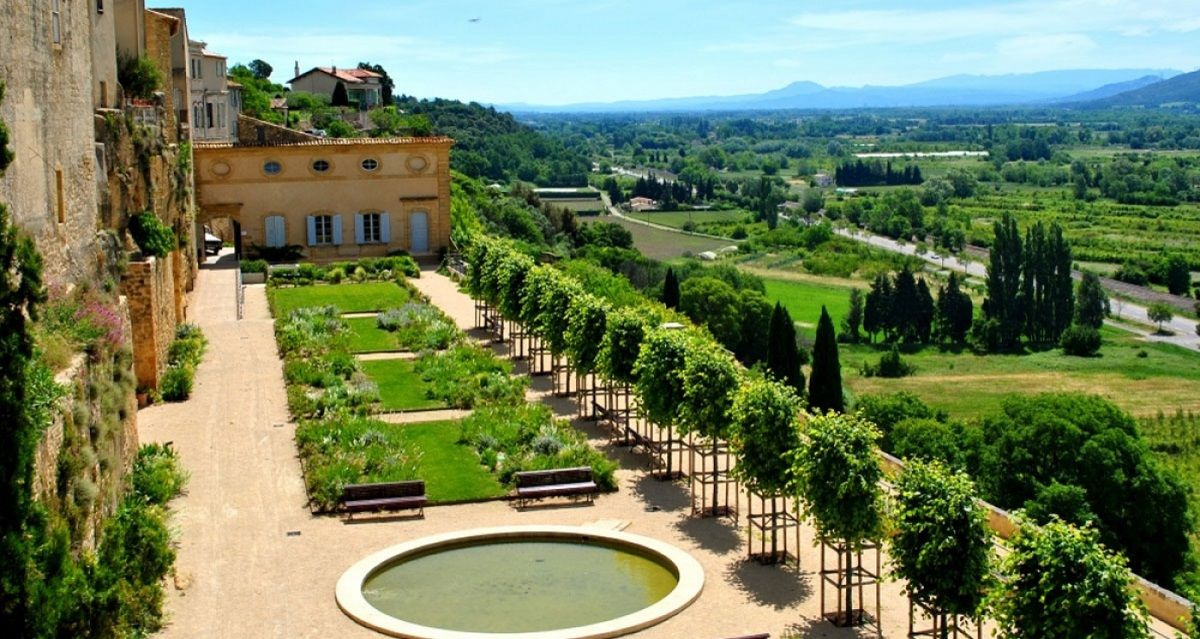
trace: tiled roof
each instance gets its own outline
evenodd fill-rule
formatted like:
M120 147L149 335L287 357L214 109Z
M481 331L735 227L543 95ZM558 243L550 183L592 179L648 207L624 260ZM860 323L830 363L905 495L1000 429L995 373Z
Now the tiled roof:
M290 83L312 72L317 71L330 75L346 83L353 84L357 84L364 83L367 79L382 78L381 74L369 70L354 68L320 67L316 67L288 81Z
M395 144L454 144L454 139L444 136L435 136L431 137L404 137L382 138L320 138L309 141L299 142L252 144L237 144L229 142L194 142L194 148L203 149L234 148L285 147L332 146L374 145Z

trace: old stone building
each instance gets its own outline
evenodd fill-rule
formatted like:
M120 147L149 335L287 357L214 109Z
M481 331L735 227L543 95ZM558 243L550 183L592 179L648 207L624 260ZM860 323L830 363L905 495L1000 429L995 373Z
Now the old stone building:
M239 224L242 249L251 254L266 248L296 247L306 260L331 261L383 255L401 249L417 256L434 256L450 245L450 201L449 138L333 139L314 137L244 117L238 143L196 143L195 148L198 219L230 218Z

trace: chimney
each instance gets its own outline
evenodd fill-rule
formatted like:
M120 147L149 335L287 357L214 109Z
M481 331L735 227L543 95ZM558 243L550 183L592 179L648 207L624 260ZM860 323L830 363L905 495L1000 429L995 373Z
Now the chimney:
M335 76L337 73L337 69L336 65L334 66L332 66L332 72Z
M294 64L294 68L295 72L293 77L299 77L300 73L300 68L297 59Z

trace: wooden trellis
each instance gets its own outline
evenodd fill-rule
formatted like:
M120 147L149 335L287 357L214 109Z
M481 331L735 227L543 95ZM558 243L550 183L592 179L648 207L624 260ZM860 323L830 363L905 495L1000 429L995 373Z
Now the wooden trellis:
M821 550L820 583L821 615L837 627L850 627L873 625L881 638L882 634L880 618L881 614L880 580L881 570L881 553L878 544L870 543L857 550L852 549L843 544L822 543ZM874 590L875 616L869 615L864 597L869 590ZM831 610L826 607L826 595L827 585L834 590L835 607ZM874 570L864 567L863 554L874 557ZM828 567L827 558L831 551L836 557L836 567ZM851 595L851 602L847 605L847 594ZM859 607L854 607L855 593Z
M738 484L731 474L733 459L727 442L717 439L715 447L711 439L689 436L688 445L690 450L688 474L691 480L690 485L692 514L709 517L731 517L737 522L740 503L740 492Z
M798 569L800 562L800 522L788 507L788 501L785 495L764 495L750 491L747 502L748 537L748 557L763 564L775 564L786 563L790 557L795 560ZM793 533L789 541L789 531ZM772 543L767 544L769 536ZM756 537L758 549L755 550ZM756 499L758 506L756 511L755 506Z

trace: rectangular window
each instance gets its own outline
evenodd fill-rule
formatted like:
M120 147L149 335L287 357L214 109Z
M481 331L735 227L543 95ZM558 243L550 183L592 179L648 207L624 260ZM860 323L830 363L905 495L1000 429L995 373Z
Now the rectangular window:
M52 40L54 44L61 44L62 37L61 20L61 9L60 4L61 0L51 0L51 18Z
M102 14L104 13L104 0L96 0L96 7L97 13Z
M380 219L380 213L368 213L362 215L363 233L363 243L378 243L382 241Z
M100 81L99 85L100 87L100 106L105 109L108 105L108 89L106 81Z
M193 78L201 78L202 62L200 59L191 59L192 75Z
M205 103L206 117L206 128L213 128L214 122L213 103Z
M56 211L58 223L62 224L66 222L65 197L65 192L64 177L62 169L55 169L55 173L56 193L57 197L56 202Z
M315 228L315 244L333 244L334 240L333 233L333 216L329 215L319 215L314 216Z

